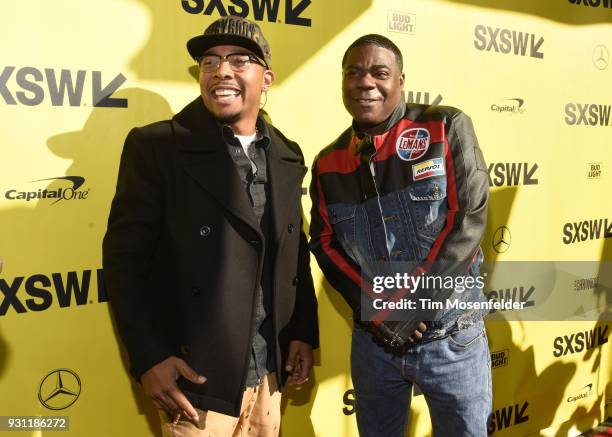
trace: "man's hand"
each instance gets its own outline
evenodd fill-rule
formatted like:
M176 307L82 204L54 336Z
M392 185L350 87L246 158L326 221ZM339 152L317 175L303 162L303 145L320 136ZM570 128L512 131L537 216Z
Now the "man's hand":
M426 331L427 327L426 326L423 322L420 322L417 328L412 335L408 338L408 342L413 343L422 339L422 333Z
M154 366L142 375L141 380L145 393L152 399L154 404L159 408L165 410L176 422L182 413L197 425L199 418L197 412L175 383L180 375L195 384L201 384L205 382L206 378L197 374L183 359L172 356Z
M410 330L410 325L400 321L387 321L377 324L371 323L366 329L375 337L394 347L402 346L406 344L413 344L422 339L422 333L426 331L427 327L423 322L419 323L414 331L410 333L405 331Z
M300 385L308 381L308 376L313 364L312 346L309 344L298 340L294 340L289 342L289 351L285 370L290 373L288 380L288 385Z

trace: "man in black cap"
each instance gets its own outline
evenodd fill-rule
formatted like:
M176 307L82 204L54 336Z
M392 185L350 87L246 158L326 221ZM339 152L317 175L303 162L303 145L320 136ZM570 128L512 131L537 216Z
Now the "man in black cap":
M224 436L237 435L276 436L280 430L280 389L287 382L300 385L307 380L312 363L312 348L318 347L317 308L301 214L301 185L306 169L300 148L260 117L260 99L274 81L270 49L258 25L240 17L224 17L212 23L203 34L187 41L188 52L199 63L201 95L171 119L131 130L126 140L103 248L104 274L117 327L130 359L130 370L159 409L165 410L163 433L176 436Z

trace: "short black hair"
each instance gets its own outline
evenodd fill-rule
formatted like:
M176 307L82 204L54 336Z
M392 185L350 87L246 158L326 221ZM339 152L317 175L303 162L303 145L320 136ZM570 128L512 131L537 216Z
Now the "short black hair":
M392 41L384 36L377 34L369 34L360 37L351 44L346 50L342 59L342 67L344 68L348 54L352 49L368 45L373 45L387 49L393 52L395 56L397 64L401 73L403 70L403 58L400 50Z

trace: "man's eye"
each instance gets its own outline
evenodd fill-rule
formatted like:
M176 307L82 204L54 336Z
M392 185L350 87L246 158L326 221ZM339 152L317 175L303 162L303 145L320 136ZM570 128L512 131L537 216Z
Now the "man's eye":
M249 56L241 55L237 55L235 56L230 56L229 59L234 65L244 65L249 64L250 60Z
M375 73L375 77L380 78L382 79L387 78L390 76L389 72L385 71L379 71Z
M204 66L211 66L215 64L216 63L216 59L211 57L201 58L201 65Z

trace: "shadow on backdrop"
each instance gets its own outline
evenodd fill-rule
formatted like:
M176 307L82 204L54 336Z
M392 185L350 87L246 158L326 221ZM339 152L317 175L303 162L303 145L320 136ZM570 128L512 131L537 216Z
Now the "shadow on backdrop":
M94 241L90 241L87 247L100 251L111 201L114 194L119 160L125 138L130 129L136 125L140 126L155 121L171 118L172 112L166 100L158 94L139 88L128 88L115 93L113 98L126 98L129 104L127 109L101 108L93 109L82 130L60 134L49 138L47 142L49 149L59 157L72 160L72 164L66 171L66 176L81 175L86 176L88 185L95 187L96 193L90 199L95 205L88 203L87 210L93 211L99 215L96 220L98 229ZM154 435L160 437L161 433L157 411L140 386L130 376L130 385L140 414L145 415L149 428ZM120 347L121 360L127 375L128 369L127 352L119 338L109 307L107 307L112 322L115 338ZM65 184L61 182L53 182L48 188L54 189L56 185Z
M147 42L139 53L130 61L130 68L135 71L140 79L190 82L193 76L194 68L184 68L190 59L185 44L191 37L202 34L205 28L216 19L228 13L229 2L146 0L137 0L148 8L151 18L151 31ZM254 0L242 3L249 5L260 4L269 12L263 14L264 21L257 21L271 46L273 56L272 65L277 77L277 83L281 83L326 45L346 27L371 6L373 0L352 0L348 2L311 2L299 16L303 18L310 18L312 27L285 24L286 4L292 5L297 10L301 3L297 1L265 0ZM201 13L193 14L185 11L183 4L190 5L192 9L203 2L204 8ZM315 8L324 8L325 16L334 18L324 22L315 17ZM270 6L278 9L275 23L269 23L266 17L272 17ZM249 7L248 18L253 19L255 8ZM169 52L176 54L170 58L161 55ZM176 62L172 59L185 60L187 62ZM233 5L240 14L240 8ZM213 13L205 16L203 12Z
M80 266L83 259L90 260L93 253L99 254L107 220L110 204L115 188L119 158L127 132L135 125L143 125L156 120L169 118L172 114L170 107L162 97L152 92L136 88L128 88L114 93L113 98L124 98L128 100L128 108L93 108L81 131L58 134L47 139L47 146L56 156L72 161L63 174L41 172L38 184L23 180L24 186L51 191L70 188L73 182L60 177L81 177L81 190L90 190L88 197L80 201L64 200L54 205L55 199L39 199L33 208L23 206L5 209L0 212L0 229L10 229L10 239L6 242L29 242L26 246L13 249L14 255L10 260L4 257L5 275L10 269L5 268L10 265L27 266L30 259L55 259L62 253L62 262ZM135 398L140 411L145 414L153 434L159 435L159 429L157 413L149 400L144 398L141 389L132 384ZM8 355L8 347L0 332L0 377L6 368ZM89 304L96 302L95 290L89 289ZM81 353L88 347L96 347L94 342L86 345L77 345ZM72 338L65 335L61 341L69 343ZM62 310L79 311L79 306ZM10 309L7 317L15 316L14 310ZM82 328L96 331L95 325ZM93 277L98 266L92 265ZM42 350L32 355L35 360Z
M489 339L489 345L492 355L504 350L507 354L507 365L493 366L492 375L494 399L493 412L489 419L488 426L489 436L497 432L508 432L508 428L517 427L512 435L539 435L539 430L548 428L552 425L558 406L563 405L565 389L576 371L577 364L556 361L538 373L535 364L536 349L531 345L524 349L513 342L512 329L522 329L523 335L519 342L525 341L528 330L533 330L535 326L526 326L520 322L513 322L513 326L504 319L486 322Z
M449 3L455 3L501 11L508 11L537 16L546 19L566 24L577 25L585 25L603 23L612 23L612 10L604 6L605 0L582 0L582 4L573 4L567 0L563 0L554 2L546 0L540 0L536 1L530 0L443 0ZM583 5L588 1L600 5L597 7L590 7Z
M10 357L9 348L7 343L3 337L2 329L0 329L0 382L5 372L8 367Z

